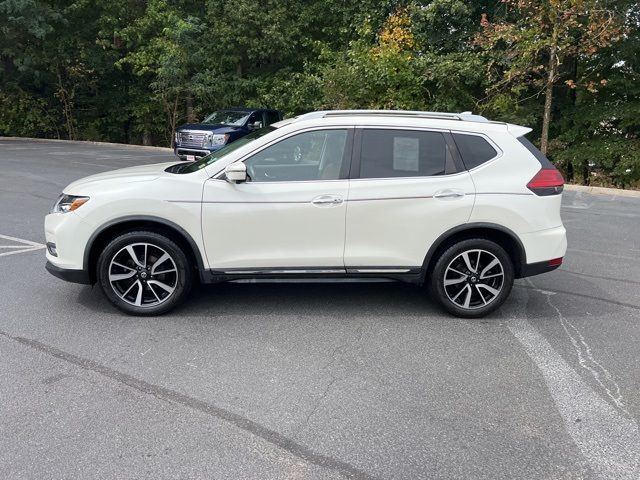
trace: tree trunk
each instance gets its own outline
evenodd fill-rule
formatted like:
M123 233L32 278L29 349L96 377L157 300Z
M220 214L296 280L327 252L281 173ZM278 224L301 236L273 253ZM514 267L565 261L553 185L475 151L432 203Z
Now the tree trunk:
M556 48L555 41L550 50L550 53L548 69L548 76L545 91L545 97L542 128L541 139L541 152L546 155L548 147L549 127L551 121L553 98L553 90L557 68L557 61Z
M193 106L193 99L191 95L188 95L185 101L186 105L186 109L187 121L189 123L193 123L197 120L196 119Z
M68 139L71 140L76 140L75 122L73 115L73 106L72 102L73 94L73 89L71 95L64 85L61 74L59 69L57 70L58 88L57 95L63 107L63 113L65 117Z
M152 144L152 138L151 133L147 127L145 127L143 132L142 139L142 144L146 146L151 146Z

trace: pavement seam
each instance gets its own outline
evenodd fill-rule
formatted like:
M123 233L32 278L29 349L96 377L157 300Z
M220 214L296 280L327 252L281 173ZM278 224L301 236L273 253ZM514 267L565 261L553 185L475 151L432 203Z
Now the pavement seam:
M12 335L0 329L0 335L53 357L75 365L81 368L98 374L146 394L196 410L229 423L307 462L326 469L334 471L348 479L367 480L372 480L376 478L357 468L345 462L327 456L317 452L277 432L238 414L176 391L144 381L86 358L74 355L33 339Z
M640 310L640 306L624 302L598 297L592 295L584 294L569 291L554 289L544 289L548 292L557 293L576 296L593 300L599 301L637 310ZM522 284L514 284L514 287L532 290L538 290L537 288Z

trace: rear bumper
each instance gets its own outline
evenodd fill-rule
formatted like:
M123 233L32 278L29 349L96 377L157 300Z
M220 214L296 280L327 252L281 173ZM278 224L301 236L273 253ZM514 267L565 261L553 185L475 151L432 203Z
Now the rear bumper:
M87 284L87 285L91 284L90 277L88 272L84 270L79 270L62 268L55 265L48 261L45 266L45 267L48 272L57 277L61 279L72 283Z
M529 277L549 272L556 269L561 265L549 265L548 261L543 262L538 262L530 264L526 264L522 266L520 273L519 278Z
M567 240L565 226L560 226L535 232L518 235L525 249L526 257L527 264L536 264L557 258L564 257L567 249Z

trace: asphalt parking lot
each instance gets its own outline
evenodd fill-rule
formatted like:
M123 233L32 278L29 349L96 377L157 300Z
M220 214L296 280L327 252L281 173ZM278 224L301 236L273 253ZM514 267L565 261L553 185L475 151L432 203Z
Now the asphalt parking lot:
M565 192L562 211L570 248L561 270L517 282L509 300L495 315L479 320L460 320L441 313L418 288L400 284L228 284L199 287L185 306L159 318L128 318L111 307L98 288L65 283L45 272L43 218L63 188L77 178L123 166L172 160L172 152L116 146L0 139L0 477L5 479L88 478L210 479L237 478L282 479L333 478L640 479L640 198Z

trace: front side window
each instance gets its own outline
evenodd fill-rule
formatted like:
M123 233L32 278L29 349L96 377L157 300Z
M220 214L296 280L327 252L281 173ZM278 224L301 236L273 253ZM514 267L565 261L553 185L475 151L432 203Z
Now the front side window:
M263 117L263 113L261 112L253 112L249 118L247 124L248 122L249 127L254 128L262 128L264 125ZM259 126L255 124L259 122Z
M425 176L443 175L453 160L443 134L439 132L383 129L368 129L363 131L360 166L360 178L420 177Z
M326 180L336 180L345 177L346 170L350 152L347 147L349 132L346 128L334 130L320 130L302 133L285 139L262 150L245 161L250 182L299 181Z

